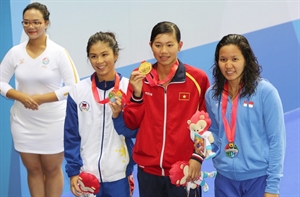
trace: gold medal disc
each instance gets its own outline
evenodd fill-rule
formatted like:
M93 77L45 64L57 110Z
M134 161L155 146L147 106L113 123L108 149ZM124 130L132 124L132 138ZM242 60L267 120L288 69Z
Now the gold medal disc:
M138 69L141 73L146 75L149 74L152 68L152 64L148 62L144 61L146 62L142 62L139 67Z

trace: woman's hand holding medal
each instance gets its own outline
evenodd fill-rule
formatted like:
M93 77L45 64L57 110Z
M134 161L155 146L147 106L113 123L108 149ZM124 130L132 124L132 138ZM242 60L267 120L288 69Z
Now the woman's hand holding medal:
M142 92L143 80L145 77L146 76L138 71L133 71L131 74L129 81L129 82L132 87L134 92L133 92L135 97L141 97Z
M122 110L123 106L122 99L122 97L116 96L114 96L114 101L109 102L109 104L112 110L112 116L113 118L117 118L120 114Z
M133 71L130 76L129 82L132 87L134 92L134 96L137 97L141 97L142 92L143 80L146 76L146 75L150 73L152 69L152 64L148 62L144 61L140 64L138 70Z

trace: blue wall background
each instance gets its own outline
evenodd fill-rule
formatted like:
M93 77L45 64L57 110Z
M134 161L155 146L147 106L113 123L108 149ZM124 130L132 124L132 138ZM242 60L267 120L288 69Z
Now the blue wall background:
M1 160L0 165L0 177L3 177L5 181L1 181L1 190L8 196L9 193L14 196L21 196L21 193L19 189L21 181L17 178L20 176L20 167L18 155L13 149L11 136L9 131L9 116L8 116L10 108L12 101L3 99L1 96L0 101L1 106L0 111L0 156ZM13 43L13 38L10 8L10 1L1 1L0 8L0 28L1 30L5 29L5 31L2 31L0 35L0 62L6 52L12 47ZM11 84L14 84L13 79Z
M243 33L248 39L263 69L262 75L272 83L278 90L283 103L285 114L300 107L300 60L299 56L300 52L300 20L297 19L276 25L270 26L253 31ZM9 111L12 104L11 100L0 97L0 172L1 182L0 186L1 196L29 196L27 185L26 171L20 161L19 156L14 150L11 137L9 124ZM30 1L18 1L0 0L0 27L1 31L0 38L0 62L8 50L14 45L18 44L21 40L22 28L20 23L22 11ZM207 72L212 83L211 72L211 66L213 62L213 58L214 50L218 40L217 38L215 41L194 47L186 49L180 52L179 57L182 61L200 68ZM131 71L139 65L137 61L127 65L124 65L116 70L129 77ZM65 193L69 192L68 178L65 178ZM13 78L10 84L14 84ZM64 34L63 29L60 34ZM152 58L147 60L154 61ZM53 15L56 12L52 11ZM92 34L93 32L87 33ZM222 34L219 39L223 36ZM147 47L147 45L142 46Z

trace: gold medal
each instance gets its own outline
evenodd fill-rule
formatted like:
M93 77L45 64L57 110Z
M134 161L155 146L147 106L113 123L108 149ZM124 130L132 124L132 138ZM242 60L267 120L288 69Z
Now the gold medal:
M146 75L149 74L152 68L152 64L149 62L144 61L144 62L141 63L138 69L141 73Z

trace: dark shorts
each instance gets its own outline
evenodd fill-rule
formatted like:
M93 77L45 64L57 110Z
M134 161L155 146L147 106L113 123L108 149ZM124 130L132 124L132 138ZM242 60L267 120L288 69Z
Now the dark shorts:
M184 186L178 187L170 182L170 178L167 176L158 176L147 173L142 170L144 169L138 168L137 177L138 178L139 192L140 197L187 197L187 192ZM201 187L199 187L193 190L190 190L189 197L201 197L202 195L201 191Z
M117 181L111 182L100 183L100 190L96 197L130 197L130 185L128 177L125 178Z

